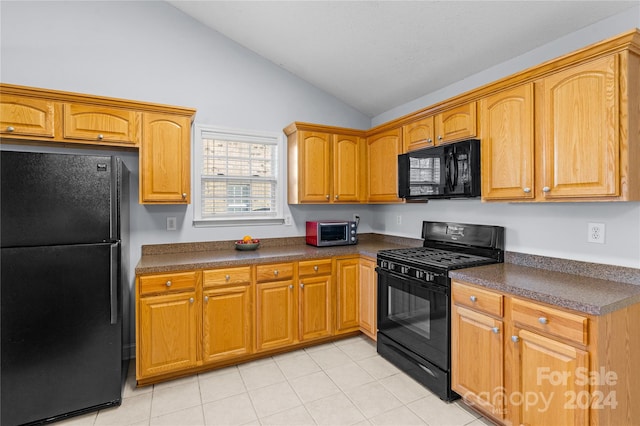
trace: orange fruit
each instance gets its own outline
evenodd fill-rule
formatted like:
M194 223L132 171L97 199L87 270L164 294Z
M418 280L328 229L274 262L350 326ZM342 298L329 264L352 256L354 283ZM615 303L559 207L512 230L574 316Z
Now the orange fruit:
M252 237L248 235L246 235L243 237L243 241L246 242L250 242L252 241Z

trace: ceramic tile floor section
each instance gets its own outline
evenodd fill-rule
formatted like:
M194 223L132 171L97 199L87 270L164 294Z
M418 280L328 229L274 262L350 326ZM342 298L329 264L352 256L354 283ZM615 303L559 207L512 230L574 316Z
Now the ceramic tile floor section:
M377 354L374 342L362 336L342 340L235 366L141 388L135 388L134 362L131 366L121 406L70 419L57 425L145 425L149 426L232 425L376 425L483 426L492 424L466 408L459 402L447 404L400 371Z

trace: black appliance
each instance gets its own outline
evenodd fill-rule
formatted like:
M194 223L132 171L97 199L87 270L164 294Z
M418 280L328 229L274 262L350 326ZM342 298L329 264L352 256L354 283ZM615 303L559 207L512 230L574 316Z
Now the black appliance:
M422 228L423 247L384 250L377 252L378 296L378 321L377 350L381 355L446 401L451 401L460 397L451 390L450 368L451 364L450 343L450 282L448 271L456 269L503 262L504 250L504 227L425 221Z
M473 139L454 143L426 148L399 155L398 160L398 196L409 202L441 198L469 198L481 196L480 177L480 141Z
M105 407L119 405L128 365L123 352L124 342L129 342L128 226L129 174L122 161L114 157L0 151L1 199L0 211L1 269L1 412L0 423L4 426L51 422Z

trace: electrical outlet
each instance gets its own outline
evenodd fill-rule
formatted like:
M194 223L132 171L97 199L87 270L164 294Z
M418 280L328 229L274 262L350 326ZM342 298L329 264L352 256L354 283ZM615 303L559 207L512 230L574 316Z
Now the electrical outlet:
M287 226L291 226L292 224L292 217L290 215L286 215L284 219L284 225Z
M176 231L177 227L177 221L176 217L167 217L166 222L166 227L167 231Z
M605 242L605 223L588 223L588 230L587 241L591 243L595 243L604 244Z
M402 223L402 217L401 215L397 215L397 225L401 225Z

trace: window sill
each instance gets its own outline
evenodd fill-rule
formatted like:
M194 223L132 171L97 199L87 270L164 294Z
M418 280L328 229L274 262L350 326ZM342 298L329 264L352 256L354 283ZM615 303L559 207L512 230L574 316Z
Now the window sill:
M280 225L284 224L284 218L249 218L235 219L230 218L226 219L220 219L198 220L193 220L193 226L197 228L212 227L225 227L249 225Z

